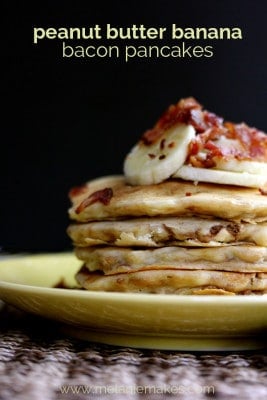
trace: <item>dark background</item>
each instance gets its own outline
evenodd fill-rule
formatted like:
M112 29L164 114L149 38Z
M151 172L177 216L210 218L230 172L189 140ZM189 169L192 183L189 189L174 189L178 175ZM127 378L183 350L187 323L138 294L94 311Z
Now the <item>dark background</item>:
M94 177L122 172L122 165L125 155L144 131L153 125L158 116L172 103L176 102L182 97L193 95L208 109L235 122L244 121L267 132L266 112L267 96L267 38L266 7L264 1L165 1L154 1L143 1L77 2L63 3L35 2L30 6L12 2L3 9L6 24L2 40L2 62L7 67L2 77L2 88L1 177L1 211L0 244L3 251L60 251L70 249L72 245L65 232L68 223L67 210L70 204L67 195L70 188ZM32 34L34 26L49 27L91 26L95 24L104 25L108 23L118 26L130 26L135 23L147 26L168 26L174 23L182 27L241 27L243 32L243 40L206 41L205 45L213 45L215 55L211 58L189 59L170 58L166 59L136 59L126 64L123 59L62 59L61 54L61 40L43 40L37 45L33 44ZM198 45L200 41L193 41L193 45ZM146 42L142 45L156 44Z

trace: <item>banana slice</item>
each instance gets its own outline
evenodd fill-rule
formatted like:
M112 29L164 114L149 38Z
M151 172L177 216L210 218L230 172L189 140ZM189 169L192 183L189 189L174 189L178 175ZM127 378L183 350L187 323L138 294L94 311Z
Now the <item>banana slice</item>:
M245 161L247 160L242 161L235 159L216 159L216 169L220 170L236 172L248 172L249 174L266 175L267 175L267 163L263 162L251 161Z
M133 185L140 185L157 184L167 179L184 164L187 156L189 142L195 137L195 131L194 126L182 124L176 124L167 130L151 144L146 144L141 141L135 146L127 156L124 163L124 172L127 182Z
M224 171L212 169L201 168L193 167L189 165L184 165L172 176L175 178L181 178L185 180L195 181L216 183L221 184L226 184L256 188L265 186L267 183L267 178L266 174L253 174L246 172L240 172Z

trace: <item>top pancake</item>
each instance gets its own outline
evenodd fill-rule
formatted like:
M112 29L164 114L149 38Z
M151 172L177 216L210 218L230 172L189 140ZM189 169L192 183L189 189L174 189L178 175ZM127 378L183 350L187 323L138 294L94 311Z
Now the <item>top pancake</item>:
M267 197L265 191L256 189L226 185L222 185L187 182L180 180L169 180L156 185L133 186L127 185L123 176L107 176L92 181L79 188L72 189L70 193L72 205L68 212L71 219L81 222L96 220L120 219L132 217L152 216L211 216L236 221L255 222L267 221Z

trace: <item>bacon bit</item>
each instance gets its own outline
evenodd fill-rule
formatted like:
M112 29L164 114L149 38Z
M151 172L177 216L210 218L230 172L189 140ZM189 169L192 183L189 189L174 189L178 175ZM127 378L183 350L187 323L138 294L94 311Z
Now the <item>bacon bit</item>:
M197 100L193 97L187 97L189 98L182 99L176 104L182 109L186 110L197 109L202 109L202 105L196 101Z
M227 138L234 139L238 140L241 144L243 148L242 154L235 154L235 157L242 160L246 159L250 159L267 162L267 136L263 132L256 129L248 126L244 123L238 124L234 124L230 122L225 122L224 125L227 129L227 133L226 134Z
M197 135L196 139L190 143L189 147L188 156L186 162L198 167L210 168L216 166L216 158L223 158L225 159L234 158L238 160L253 160L263 162L267 162L267 135L255 128L251 128L244 124L235 124L227 122L219 127L214 127L209 129L203 133ZM219 147L216 142L222 136L228 139L238 141L239 146L235 147ZM202 158L204 154L206 158Z
M152 144L158 140L159 136L161 136L161 132L160 132L156 129L150 129L152 130L147 130L142 137L141 140L142 143L148 146Z
M238 233L239 235L240 230L240 226L237 224L235 223L231 223L226 226L227 231L234 237L237 238Z
M175 142L173 141L169 143L168 146L169 148L173 148L175 146Z
M209 142L205 143L203 147L211 152L212 156L222 156L222 150L211 141L207 141Z
M190 98L180 100L176 105L171 105L163 115L159 119L155 125L152 129L146 131L142 137L141 140L145 145L149 145L156 142L163 135L165 131L173 126L178 123L182 123L196 125L197 123L198 115L200 115L202 107L194 98L190 97ZM197 112L192 112L199 110L200 114ZM203 130L203 126L201 129Z
M188 198L188 196L192 196L192 193L190 192L186 192L185 194Z
M88 186L84 185L80 186L74 187L69 191L68 195L70 199L74 199L73 198L82 194L86 192L88 188Z
M267 188L266 190L262 188L259 188L259 192L263 195L267 195Z
M166 139L165 138L161 140L160 145L160 150L163 150L165 146L165 143Z
M216 163L214 159L213 160L213 156L212 154L208 154L206 158L202 161L202 166L205 168L212 168L216 166Z
M214 114L207 111L203 111L202 107L194 98L190 97L185 99L180 100L176 105L171 105L167 110L160 118L152 129L146 131L141 139L141 140L145 145L149 145L156 142L163 135L165 131L173 126L178 123L190 124L195 128L197 133L203 133L208 129L214 127L218 127L223 123L223 119Z
M189 164L194 167L202 168L203 166L203 160L199 160L196 156L189 156L188 161L187 159L187 164Z
M148 156L152 159L153 159L157 156L155 154L149 153Z
M189 154L192 155L196 155L199 151L199 145L197 141L192 141L191 143L190 141L189 148Z
M210 228L210 233L212 236L216 236L221 230L223 227L223 225L215 225Z
M199 110L193 110L192 109L190 118L188 122L189 123L194 126L197 132L200 133L204 132L209 126L209 124L206 124L203 111Z
M210 126L213 127L217 127L221 126L223 122L223 118L218 116L212 112L204 111L203 115L205 123Z
M99 201L105 205L108 205L113 195L113 191L112 188L104 188L106 189L99 190L93 193L88 197L82 201L80 205L76 208L75 212L76 214L80 214L85 208Z
M159 160L163 160L162 159L166 158L166 155L163 154L159 156Z

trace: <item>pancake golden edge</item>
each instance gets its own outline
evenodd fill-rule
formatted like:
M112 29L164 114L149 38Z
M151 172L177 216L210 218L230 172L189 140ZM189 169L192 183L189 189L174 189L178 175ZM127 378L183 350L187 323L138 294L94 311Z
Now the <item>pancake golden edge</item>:
M153 249L141 249L106 247L93 247L85 248L79 247L75 248L75 253L78 259L82 260L89 271L93 272L98 271L105 275L111 275L119 273L127 273L146 270L158 270L177 269L190 270L194 269L198 270L215 270L239 272L267 272L267 247L257 246L233 246L202 248L189 248L172 246Z
M102 245L109 245L122 247L141 246L147 247L182 246L199 246L206 247L215 246L249 244L261 246L267 246L267 223L253 224L233 222L217 219L209 219L184 217L154 218L138 218L120 221L106 221L92 222L80 224L72 224L68 227L67 232L75 246L82 247Z
M256 224L267 219L267 201L264 190L260 190L209 184L197 184L171 180L155 185L133 187L126 184L123 176L102 177L90 182L70 195L73 204L68 214L79 224L70 226L69 230L79 235L78 246L75 250L76 255L86 263L76 277L83 288L90 290L119 291L154 293L198 294L265 294L266 249L265 244L266 237L265 224ZM233 222L251 229L250 238L254 236L252 232L258 233L258 238L253 241L261 246L252 246L240 245L208 248L190 249L175 246L142 250L144 256L140 258L141 250L128 248L102 247L80 247L81 236L88 239L88 225L84 222L104 220L93 224L113 223L134 224L134 217L148 216L150 220L169 217L173 215L178 216L177 220L187 217L193 224L197 219L209 224L216 217L224 227ZM187 277L205 276L203 285L198 279L188 284ZM196 251L201 250L200 254L194 261L193 252L188 259L188 250ZM152 263L148 254L152 251L159 251ZM214 250L210 260L205 259L209 250ZM113 194L108 199L100 197L107 192ZM179 251L187 254L185 258L178 256ZM124 236L125 244L130 247L129 239ZM121 219L130 217L129 221L121 221ZM173 279L168 278L171 270ZM136 256L139 251L139 265ZM240 224L241 220L250 224ZM87 241L81 243L88 246ZM261 234L257 229L260 225ZM94 225L95 229L94 234L98 228ZM258 284L252 285L256 280ZM162 259L167 256L167 261ZM219 260L216 264L215 259Z
M267 273L241 273L218 271L194 270L177 270L169 269L165 271L157 270L141 271L104 276L99 272L89 272L84 266L76 275L76 279L81 286L87 290L115 292L148 293L173 294L212 295L210 294L223 295L248 294L267 294Z
M260 190L251 188L222 185L187 182L180 180L169 180L158 184L142 186L128 186L123 176L108 176L94 180L71 192L70 197L72 205L69 211L69 217L78 222L85 222L97 220L122 219L137 217L180 216L187 216L214 217L228 220L254 223L267 221L267 197L264 189ZM105 196L107 192L110 196Z

